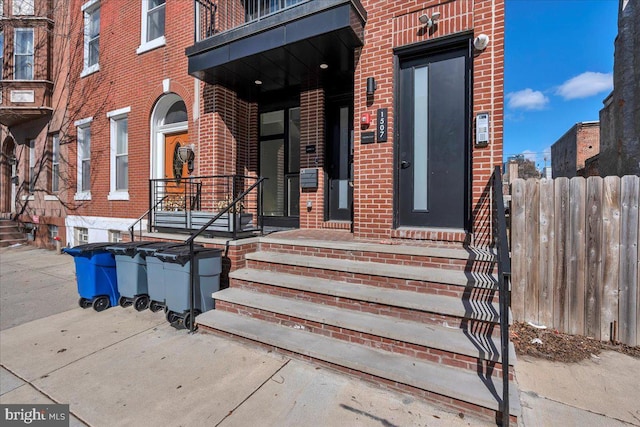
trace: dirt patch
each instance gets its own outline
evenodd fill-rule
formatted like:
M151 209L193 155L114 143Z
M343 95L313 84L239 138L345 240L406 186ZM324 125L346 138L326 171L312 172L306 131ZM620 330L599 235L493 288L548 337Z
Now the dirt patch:
M516 323L510 327L510 335L518 355L527 355L554 361L569 363L577 362L589 358L593 355L597 355L604 350L616 351L640 359L640 346L631 347L626 345L603 342L583 336L564 334L552 329L542 329L534 327L526 323Z

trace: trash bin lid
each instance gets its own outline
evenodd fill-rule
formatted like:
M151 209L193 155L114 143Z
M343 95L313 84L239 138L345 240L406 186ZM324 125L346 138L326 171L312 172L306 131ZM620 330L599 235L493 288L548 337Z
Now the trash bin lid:
M184 266L190 259L190 250L189 245L181 245L163 250L156 253L155 256L162 261L172 263L176 263ZM194 247L194 255L201 256L209 255L211 257L221 256L222 249L210 248L206 248L199 245Z
M152 242L146 245L138 247L136 250L144 255L149 255L153 256L156 252L173 247L178 246L182 246L185 244L174 242L168 242L164 241L162 242ZM197 245L197 247L202 247L201 245Z
M116 255L127 255L134 258L138 248L156 243L152 241L135 241L133 242L123 242L117 243L107 247L106 249Z
M83 255L88 256L95 252L108 252L106 248L114 243L103 242L99 243L92 243L80 245L70 248L66 248L62 251L73 256Z

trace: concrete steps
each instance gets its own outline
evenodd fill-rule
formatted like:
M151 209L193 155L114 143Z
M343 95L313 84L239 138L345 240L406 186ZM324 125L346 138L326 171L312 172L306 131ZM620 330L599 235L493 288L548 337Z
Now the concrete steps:
M19 225L17 222L9 220L0 220L0 247L5 247L13 245L19 243L26 243L27 239L24 233L20 232Z
M218 310L213 310L199 315L197 321L201 327L223 331L227 333L325 362L335 366L366 374L385 380L386 384L393 385L402 390L407 390L403 386L425 391L438 401L438 396L465 402L480 410L483 408L497 412L499 403L495 390L502 390L502 384L500 379L493 377L484 378L475 372L453 368L403 355L358 345L292 328ZM510 415L519 416L521 410L515 384L510 390Z

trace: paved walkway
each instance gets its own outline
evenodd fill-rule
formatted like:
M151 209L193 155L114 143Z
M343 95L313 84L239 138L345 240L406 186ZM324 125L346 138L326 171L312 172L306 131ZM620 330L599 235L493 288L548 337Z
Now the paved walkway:
M71 426L119 426L142 425L185 426L301 426L484 426L487 422L445 411L410 396L384 390L317 366L214 335L187 333L168 324L161 313L142 312L116 307L100 313L78 308L72 257L48 251L23 247L0 249L0 403L69 403L72 416ZM604 353L599 358L579 364L557 366L533 359L520 360L517 369L526 426L640 425L639 390L640 360L617 354Z

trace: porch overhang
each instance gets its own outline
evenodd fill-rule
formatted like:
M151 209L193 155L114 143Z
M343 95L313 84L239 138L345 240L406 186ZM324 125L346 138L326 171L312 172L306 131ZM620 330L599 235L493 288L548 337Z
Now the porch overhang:
M266 18L205 39L186 49L189 74L210 84L219 84L233 90L243 98L250 99L264 92L300 85L320 79L334 80L354 71L354 49L363 45L366 14L358 0L324 0L307 2ZM328 68L322 69L320 64L326 64Z

